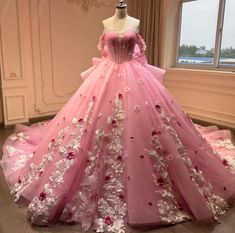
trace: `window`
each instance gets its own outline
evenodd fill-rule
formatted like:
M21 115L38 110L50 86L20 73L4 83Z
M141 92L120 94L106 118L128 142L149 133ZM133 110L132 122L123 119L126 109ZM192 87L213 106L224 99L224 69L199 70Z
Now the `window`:
M176 60L176 65L191 68L212 68L231 69L235 70L235 0L183 0L181 4L181 14L179 35Z

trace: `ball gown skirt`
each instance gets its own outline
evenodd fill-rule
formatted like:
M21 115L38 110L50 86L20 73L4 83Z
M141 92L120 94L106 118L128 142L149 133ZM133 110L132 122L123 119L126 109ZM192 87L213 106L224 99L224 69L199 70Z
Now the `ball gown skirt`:
M92 67L81 74L84 81L82 85L53 119L28 126L18 124L13 134L8 137L3 146L3 156L1 164L8 184L16 202L23 197L28 201L27 216L32 223L38 225L52 225L58 222L79 224L84 231L92 229L98 232L127 232L130 226L166 225L179 223L188 220L206 223L217 220L228 210L230 201L235 195L235 150L229 131L221 131L214 127L205 127L195 126L191 120L161 83L164 71L147 63L144 55L145 43L139 34L132 30L126 30L123 34L112 30L107 30L100 36L99 48L103 56L99 58L94 58Z

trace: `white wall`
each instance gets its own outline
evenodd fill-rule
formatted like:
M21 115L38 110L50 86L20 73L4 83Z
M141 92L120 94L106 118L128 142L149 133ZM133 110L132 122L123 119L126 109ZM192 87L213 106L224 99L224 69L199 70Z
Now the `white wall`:
M77 0L0 0L1 29L0 48L0 59L4 117L6 125L25 122L30 118L55 114L64 104L81 84L80 73L91 66L91 57L99 56L96 46L98 42L98 38L102 30L102 20L114 14L114 7L117 1L113 0L106 1L110 6L95 7L86 13L73 2ZM167 69L164 83L170 91L189 114L196 118L228 126L235 128L235 74L227 72L201 71L194 71L172 68L174 54L173 54L177 32L177 19L179 0L163 0L161 12L160 66ZM0 123L1 121L1 103L0 106Z
M76 0L0 0L1 30L1 71L3 102L5 125L8 125L23 122L27 122L29 118L55 114L65 103L82 83L80 73L91 66L91 58L99 55L97 48L98 38L102 31L102 20L113 15L116 1L109 0L104 7L103 1L95 1L101 3L100 6L93 7L87 12L82 9L76 4Z

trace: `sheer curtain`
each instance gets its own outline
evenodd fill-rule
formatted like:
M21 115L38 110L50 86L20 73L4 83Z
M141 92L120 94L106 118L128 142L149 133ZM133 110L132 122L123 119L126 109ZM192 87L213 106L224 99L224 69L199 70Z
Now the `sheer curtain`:
M128 5L128 13L129 15L134 17L140 19L140 33L144 39L146 43L147 47L146 55L149 63L154 65L158 65L159 59L159 36L160 14L160 8L161 0L129 0L127 1Z

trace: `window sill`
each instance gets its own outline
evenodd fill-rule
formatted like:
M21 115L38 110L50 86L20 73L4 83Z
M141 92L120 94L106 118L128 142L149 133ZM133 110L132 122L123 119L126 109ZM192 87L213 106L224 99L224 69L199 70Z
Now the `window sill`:
M204 74L220 76L228 76L226 77L230 76L234 78L235 76L235 71L224 70L220 70L204 69L194 69L178 67L173 67L171 68L166 68L166 71L169 72L175 72L179 73L178 72L198 74Z

